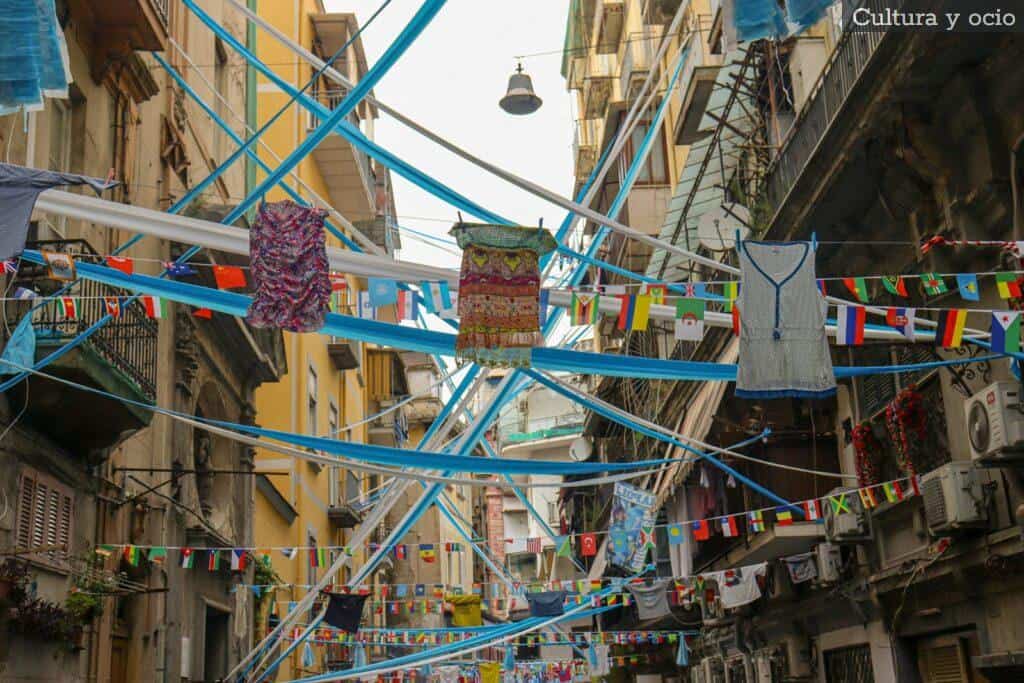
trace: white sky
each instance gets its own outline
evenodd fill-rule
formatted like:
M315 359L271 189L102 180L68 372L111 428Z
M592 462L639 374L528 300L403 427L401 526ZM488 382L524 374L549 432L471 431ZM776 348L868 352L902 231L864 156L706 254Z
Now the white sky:
M572 118L569 94L559 70L568 3L564 0L451 0L374 90L378 99L474 154L565 196L572 192ZM382 114L376 125L376 140L384 147L473 201L511 220L532 226L543 216L545 228L556 229L566 212L472 166ZM456 209L435 198L393 173L399 225L445 237L456 217ZM394 0L362 35L369 63L373 64L421 5L420 0ZM521 117L507 115L498 105L515 65L515 55L549 52L553 53L524 59L524 66L544 104L537 113ZM460 259L403 234L401 259L457 267ZM355 12L361 26L385 0L325 0L328 11ZM464 214L466 221L478 220Z

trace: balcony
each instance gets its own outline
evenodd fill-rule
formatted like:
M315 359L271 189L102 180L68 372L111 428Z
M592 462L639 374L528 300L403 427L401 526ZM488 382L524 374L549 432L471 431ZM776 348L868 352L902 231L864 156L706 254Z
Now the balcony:
M609 103L619 92L616 88L616 76L618 60L615 54L595 54L589 56L588 61L586 81L584 92L583 114L582 119L596 119L603 118Z
M548 440L563 437L580 435L582 431L586 413L583 410L525 420L515 420L499 425L499 437L502 444L507 445L544 440Z
M655 25L647 25L642 32L631 33L623 44L620 57L621 69L619 77L619 89L623 97L632 99L631 89L639 86L646 77L651 67L653 59L657 53L663 31L663 27Z
M100 83L112 65L119 64L129 66L129 80L138 79L149 97L156 92L148 92L150 85L156 86L147 70L134 53L138 51L166 51L168 38L168 7L170 0L68 0L68 9L76 34L89 55L92 77Z
M405 369L406 379L410 395L414 397L404 408L408 422L427 425L432 424L442 410L443 402L441 397L440 370L432 357L427 354L415 352L403 352L398 355Z
M397 439L400 428L395 421L402 418L408 423L405 414L405 407L403 406L378 417L370 422L367 431L370 444L392 447L399 447L403 444ZM394 398L390 399L381 399L378 403L378 409L372 412L382 411L394 406L399 399Z
M706 111L710 97L723 62L723 56L712 54L708 45L702 38L711 29L712 19L709 15L699 15L696 20L697 30L689 40L687 60L680 78L677 92L681 109L677 121L675 133L675 145L690 145L710 134L710 129L700 129L700 125Z
M596 52L601 53L617 53L622 34L624 22L624 0L599 0L599 10L595 17L598 24L596 28L597 41Z
M156 397L158 326L156 320L147 318L141 304L133 303L82 343L45 368L48 374L143 403L153 403ZM29 397L25 418L43 430L52 439L72 451L88 453L108 448L150 423L153 413L117 400L81 391L42 377L33 377L28 384ZM36 336L36 360L41 359L64 345L105 315L104 297L128 298L130 292L89 281L80 281L68 294L76 299L77 315L72 319L65 317L56 302L44 305L33 311L32 318ZM60 284L48 278L46 268L23 262L14 285L35 289L45 294L57 290ZM96 252L83 240L29 242L29 248L95 256ZM32 307L32 301L10 301L6 307L7 322L11 331ZM20 406L24 400L25 382L10 389L12 405Z

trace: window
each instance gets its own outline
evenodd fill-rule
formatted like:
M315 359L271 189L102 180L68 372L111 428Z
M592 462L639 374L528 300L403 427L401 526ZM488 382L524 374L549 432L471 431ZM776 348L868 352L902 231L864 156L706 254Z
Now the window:
M49 139L48 165L51 170L61 172L71 172L71 143L72 111L68 103L57 99L50 99ZM44 222L56 234L52 237L64 237L67 229L67 216L55 216Z
M668 185L668 168L664 128L660 127L658 131L646 160L640 169L636 179L636 185ZM632 160L640 146L650 126L651 121L639 121L635 127L632 133L624 153L620 158L620 177L624 177Z
M307 560L307 570L308 568L307 583L310 585L316 584L317 580L317 567L313 566L314 562ZM308 537L309 554L309 558L311 558L316 554L317 542L315 535L310 534Z
M341 468L336 466L330 466L328 476L328 499L329 505L337 505L340 501L340 486ZM333 401L329 401L328 428L328 438L338 438L338 431L339 413L337 405Z
M32 470L25 470L19 479L18 508L15 542L18 549L35 550L54 546L63 550L52 549L28 554L30 559L55 568L67 569L65 555L70 549L74 502L73 491L50 477Z
M226 121L227 112L225 103L228 99L228 55L223 43L219 38L215 38L214 51L215 55L214 66L214 87L217 94L214 95L214 109L219 118ZM213 152L215 160L219 163L225 159L227 143L227 134L219 125L213 125L213 131L214 139Z
M307 388L307 434L313 436L318 436L317 422L318 400L318 378L315 370L311 364L308 369Z
M558 505L556 501L548 501L547 504L548 520L549 524L554 525L560 524L560 517Z
M360 481L358 475L350 469L346 473L346 482L345 493L346 501L350 504L357 502L360 497Z

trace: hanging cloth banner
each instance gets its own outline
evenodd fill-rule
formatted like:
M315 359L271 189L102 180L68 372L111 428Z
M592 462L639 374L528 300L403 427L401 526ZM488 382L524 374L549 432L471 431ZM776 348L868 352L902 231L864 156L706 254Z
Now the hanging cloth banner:
M647 548L640 542L641 530L645 527L653 526L652 511L655 501L655 495L637 487L619 482L615 484L609 528L609 535L614 541L608 545L608 561L613 564L635 572L643 568L646 560Z
M456 347L456 357L487 366L504 367L524 367L529 365L532 349L543 344L539 319L540 274L538 258L552 252L557 245L550 234L541 228L519 228L486 224L457 224L451 231L463 252L459 288L458 309L460 324Z

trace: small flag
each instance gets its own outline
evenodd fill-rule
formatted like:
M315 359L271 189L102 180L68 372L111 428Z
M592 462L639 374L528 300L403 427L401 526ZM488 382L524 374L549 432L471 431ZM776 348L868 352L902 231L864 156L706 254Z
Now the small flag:
M920 487L920 475L910 475L909 480L911 487L912 495L917 496L921 496Z
M942 277L936 273L927 273L920 275L920 278L927 295L934 296L945 293L949 290L948 289Z
M682 524L669 524L666 529L666 534L668 539L669 545L673 546L680 545L684 542L684 530Z
M61 316L69 320L73 320L77 318L77 309L76 300L71 297L61 297L58 301L58 307Z
M290 560L295 558L297 554L297 548L282 548L280 551L285 558Z
M652 299L650 295L622 295L618 297L620 301L620 310L617 322L618 329L624 331L641 331L646 330L649 323L649 312Z
M1015 353L1021 351L1021 332L1020 311L993 311L991 315L990 336L991 351L1001 353Z
M886 324L899 332L912 343L915 339L914 332L916 318L914 308L907 308L891 307L886 309Z
M428 312L443 317L450 317L454 315L453 304L448 284L446 281L423 281L421 284L421 292L424 305Z
M218 571L220 568L220 552L217 550L208 550L208 561L207 565L208 571Z
M1006 299L1022 297L1022 293L1019 276L1014 273L996 273L996 280L997 287L1000 298Z
M397 303L399 294L397 282L392 279L368 277L368 290L370 294L371 305L375 307L382 307Z
M862 345L864 341L864 332L866 320L866 309L862 306L837 305L836 340L836 345Z
M11 259L3 261L3 272L6 274L17 274L18 270L18 263L17 259Z
M320 547L312 547L310 550L310 566L316 568L328 566L328 557L326 548Z
M570 324L575 326L596 324L599 319L599 314L600 294L592 293L573 292L570 303Z
M168 316L166 301L160 297L150 296L142 296L142 301L145 311L147 317L155 319L164 319Z
M740 336L741 322L739 306L734 304L731 307L731 316L732 328L734 336Z
M170 261L168 261L161 263L168 276L177 277L182 277L196 275L197 271L186 263L181 263Z
M433 563L436 559L436 551L433 544L419 544L419 556L422 561L428 563Z
M540 537L529 537L526 542L526 552L535 554L542 552L542 545Z
M904 278L898 275L891 275L882 277L882 283L887 292L893 295L905 298L909 296Z
M729 516L721 519L721 523L722 535L726 537L735 537L739 535L738 525L735 516Z
M122 272L127 275L132 275L134 271L134 263L132 259L128 257L107 256L105 260L109 267Z
M571 549L570 538L567 534L563 536L557 536L554 538L556 550L556 557L571 557L572 554Z
M691 527L694 539L698 541L704 541L710 539L710 531L709 526L706 520L698 520L691 523Z
M118 318L121 314L121 302L119 298L114 296L104 296L103 299L106 314L113 318Z
M903 492L897 480L892 482L888 482L883 485L883 490L889 503L893 503L901 501L903 498Z
M725 282L723 286L723 296L726 301L722 311L729 312L733 310L735 301L738 297L739 291L739 283L735 281Z
M148 557L149 561L156 564L163 564L167 557L168 552L166 547L153 547L149 550Z
M822 512L819 499L815 499L803 501L802 508L803 506L806 521L822 521Z
M138 566L141 555L139 547L128 545L123 548L124 559L132 566Z
M209 320L212 319L212 313L211 309L203 307L205 308L197 308L193 310L192 315L197 318Z
M22 300L28 300L33 299L38 297L38 294L34 291L20 286L15 288L14 295L15 299Z
M779 507L775 509L775 522L777 526L789 526L793 524L793 513L787 508Z
M643 286L643 293L650 296L652 304L659 305L664 305L667 294L667 285L661 284L656 284L648 283Z
M822 296L827 296L827 282L823 279L817 279L816 281L817 287Z
M396 544L393 549L394 555L396 560L403 560L407 559L407 546L404 544Z
M829 500L834 514L850 513L852 511L847 500L846 492L835 496L830 496Z
M865 509L875 508L879 503L872 487L860 488L858 492L860 499Z
M244 549L231 549L231 562L230 567L232 571L244 571L247 564L247 551Z
M639 535L639 549L643 552L655 549L655 530L653 526L642 526Z
M597 538L595 533L584 533L579 536L580 555L583 557L594 557L597 553Z
M857 301L861 303L868 303L869 299L866 279L863 277L850 277L843 278L843 282L846 287L854 296Z
M676 300L675 338L679 340L700 341L704 336L705 301L698 299L689 299L681 298Z
M180 565L182 568L191 569L194 567L195 559L195 554L192 548L182 548L180 551Z
M702 283L687 283L684 287L684 296L691 298L697 298L706 299L708 296L706 285Z
M766 525L762 511L753 511L748 514L748 519L751 531L755 533L760 533L766 531Z
M935 334L935 343L945 348L957 348L961 346L963 330L965 326L967 313L967 309L947 309L939 312Z
M238 288L245 288L247 283L243 270L236 266L213 265L213 273L217 288L223 290Z
M76 279L76 272L73 254L43 251L41 253L48 267L48 276L52 279L63 281L71 281Z
M414 291L408 290L403 290L398 292L397 308L398 318L401 320L416 320L418 317L418 296Z
M977 277L973 274L957 274L956 279L959 293L962 299L969 301L980 301L980 296Z
M117 548L113 545L101 544L103 545L98 545L95 549L95 553L100 556L104 558L110 557Z
M538 304L539 316L539 326L544 327L545 326L548 318L548 310L550 293L548 289L541 289L539 293L539 300Z

